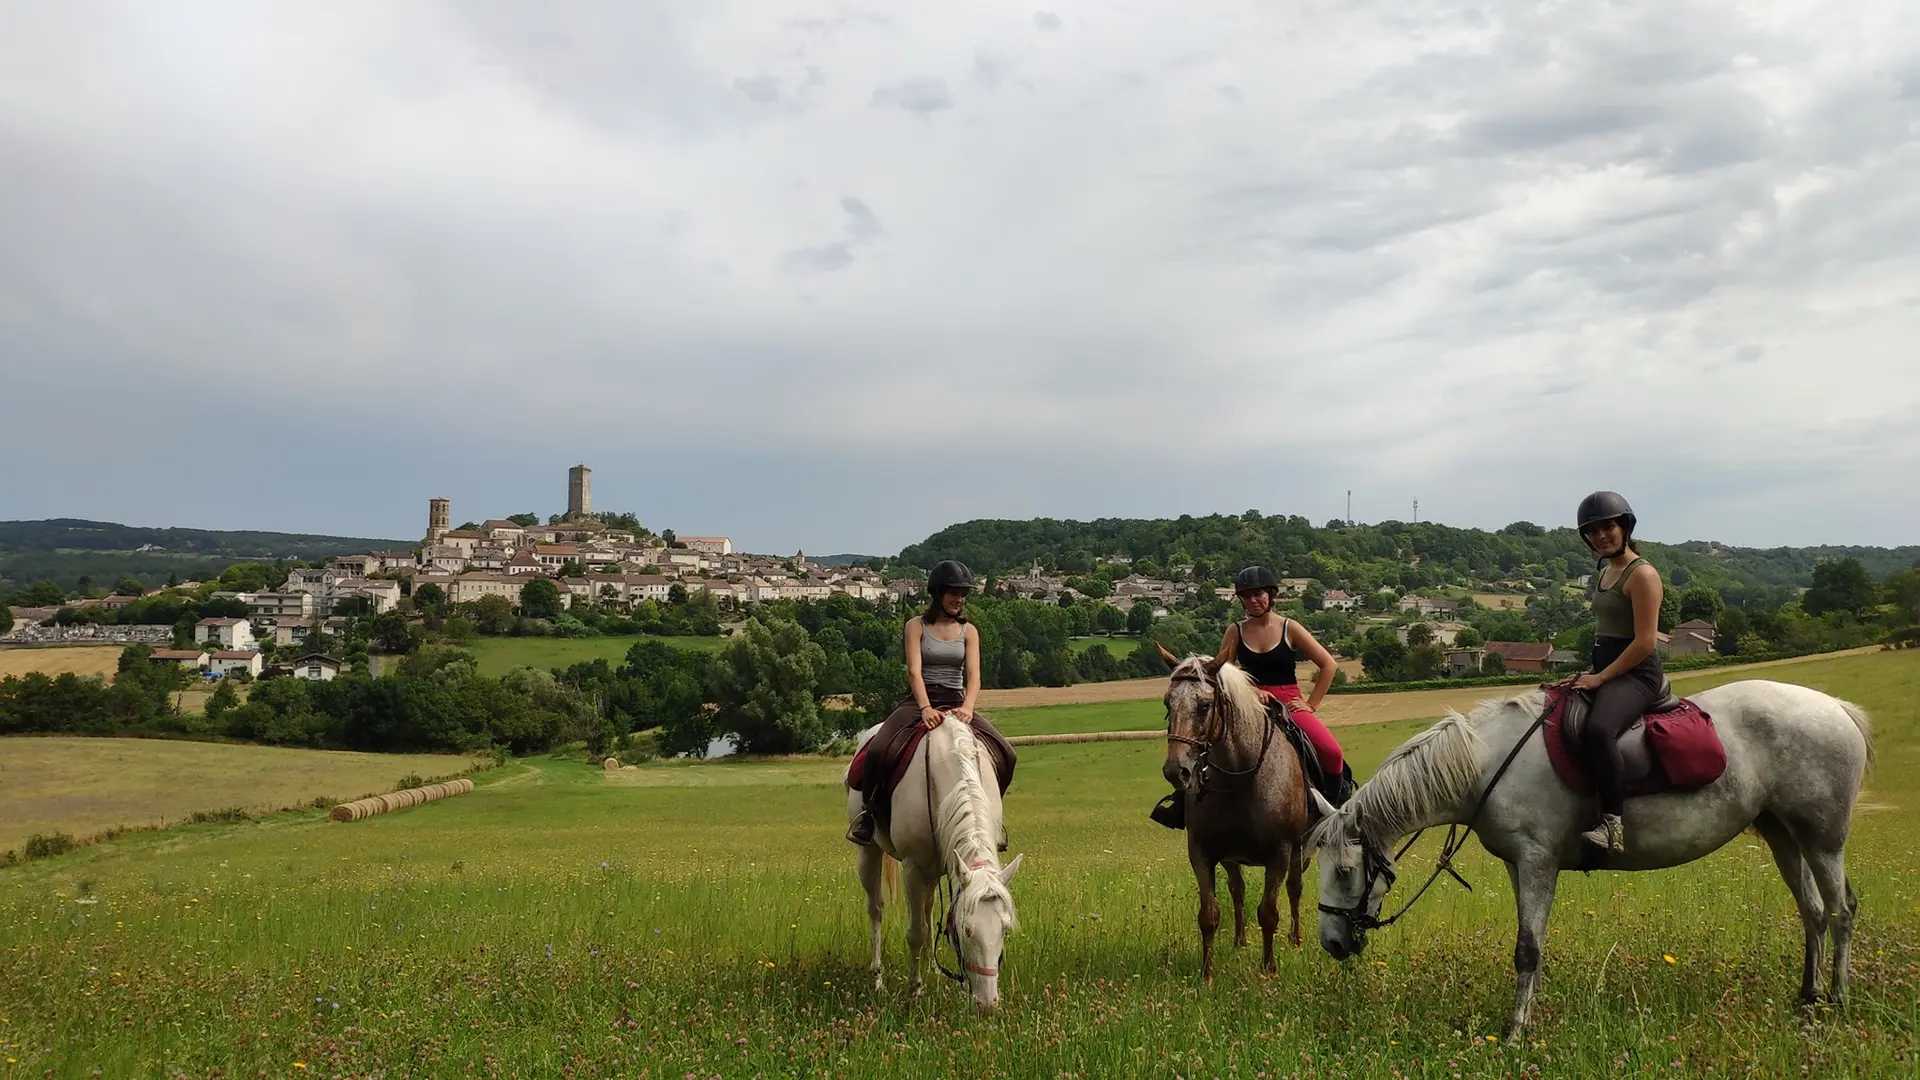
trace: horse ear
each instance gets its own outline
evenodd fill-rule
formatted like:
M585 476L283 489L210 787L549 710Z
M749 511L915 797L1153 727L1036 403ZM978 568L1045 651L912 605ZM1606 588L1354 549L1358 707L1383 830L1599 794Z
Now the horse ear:
M1024 853L1017 855L1007 864L999 869L999 877L1003 886L1010 885L1023 863Z
M1217 656L1204 662L1203 666L1210 677L1217 675L1227 659L1223 656Z
M1309 787L1309 793L1312 807L1315 812L1313 816L1317 821L1332 817L1337 813L1337 809L1319 790Z
M1179 658L1167 649L1163 643L1156 642L1156 647L1160 655L1168 666L1170 670L1178 666L1180 662Z

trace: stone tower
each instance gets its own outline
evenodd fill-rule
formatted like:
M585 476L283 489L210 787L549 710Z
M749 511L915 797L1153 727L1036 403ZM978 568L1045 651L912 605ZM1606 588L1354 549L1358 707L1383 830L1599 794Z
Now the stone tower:
M568 518L581 518L591 513L591 470L582 463L569 469L568 502Z
M450 500L443 498L431 498L429 505L429 524L426 536L426 542L429 546L438 544L450 529Z

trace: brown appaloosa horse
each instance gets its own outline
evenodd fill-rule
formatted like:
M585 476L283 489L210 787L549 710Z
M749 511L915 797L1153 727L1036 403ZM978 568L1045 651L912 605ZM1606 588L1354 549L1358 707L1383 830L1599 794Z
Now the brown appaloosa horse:
M1287 887L1291 918L1289 939L1296 948L1302 943L1299 909L1303 870L1311 851L1304 842L1310 827L1304 776L1296 751L1269 718L1266 701L1243 671L1233 664L1197 655L1180 660L1162 646L1160 652L1172 670L1165 699L1168 715L1168 746L1163 775L1184 797L1189 859L1199 888L1203 978L1213 978L1213 939L1221 917L1215 894L1215 868L1224 862L1234 908L1236 948L1246 944L1242 866L1264 867L1263 896L1257 912L1263 935L1263 973L1275 970L1273 942L1278 923L1277 891L1283 876Z

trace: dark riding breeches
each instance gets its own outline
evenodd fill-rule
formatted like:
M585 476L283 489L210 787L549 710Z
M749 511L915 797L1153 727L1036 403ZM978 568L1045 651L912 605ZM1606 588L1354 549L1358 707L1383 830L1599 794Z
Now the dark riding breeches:
M1602 814L1618 815L1623 813L1625 797L1624 765L1618 742L1619 736L1644 715L1649 706L1658 701L1664 680L1657 659L1649 661L1613 679L1592 692L1592 705L1581 734L1583 756L1594 780Z

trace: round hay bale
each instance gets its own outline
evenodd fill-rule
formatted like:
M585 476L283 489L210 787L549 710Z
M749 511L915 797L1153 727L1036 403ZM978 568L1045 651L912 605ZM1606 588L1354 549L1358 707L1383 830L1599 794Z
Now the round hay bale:
M387 793L375 797L379 804L381 813L390 812L400 807L400 803L394 795Z
M473 784L471 780L463 777L453 781L457 788L457 793L460 794L470 793L473 789Z
M610 756L604 759L603 764L603 770L610 772L620 770L621 764L616 757Z
M330 813L332 819L338 821L349 821L354 820L353 810L349 804L340 804L333 807Z

